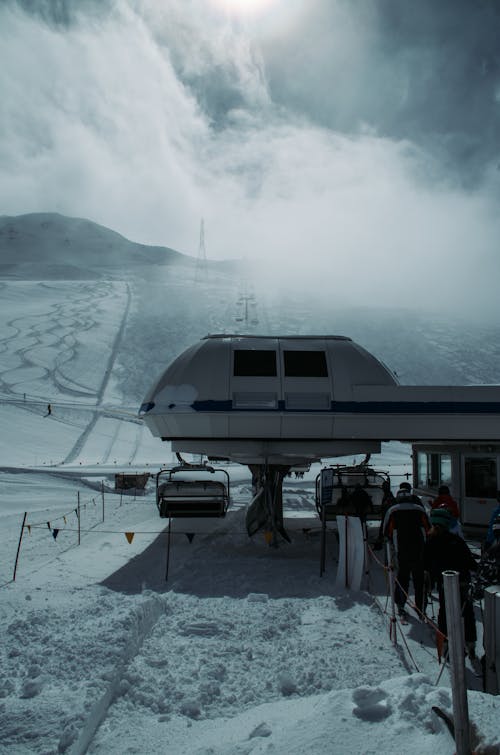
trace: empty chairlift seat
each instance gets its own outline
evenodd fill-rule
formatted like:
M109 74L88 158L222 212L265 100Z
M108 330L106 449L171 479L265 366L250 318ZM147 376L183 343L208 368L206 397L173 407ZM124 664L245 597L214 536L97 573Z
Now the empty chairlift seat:
M189 466L175 467L169 470L161 470L157 476L157 490L156 501L160 516L166 518L182 518L224 517L229 505L229 476L225 470L203 465L199 467ZM207 475L214 475L221 472L227 480L207 479ZM165 479L161 480L162 475Z

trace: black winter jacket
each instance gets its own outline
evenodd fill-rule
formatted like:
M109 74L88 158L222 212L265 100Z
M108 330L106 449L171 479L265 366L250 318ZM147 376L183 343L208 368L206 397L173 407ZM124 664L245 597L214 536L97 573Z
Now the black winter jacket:
M399 561L419 561L422 557L426 534L430 527L428 518L422 505L413 500L413 497L403 498L398 496L397 500L386 511L383 522L383 532L394 544L397 552Z
M428 538L424 548L424 570L429 572L432 584L443 585L442 571L451 570L459 572L459 579L462 584L470 581L470 572L477 570L478 565L470 549L462 538L443 529L435 535Z

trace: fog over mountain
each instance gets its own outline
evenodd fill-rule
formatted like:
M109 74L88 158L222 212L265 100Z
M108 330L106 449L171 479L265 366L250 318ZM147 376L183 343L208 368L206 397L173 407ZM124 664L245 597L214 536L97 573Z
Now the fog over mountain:
M18 324L15 312L24 308L14 293L30 289L31 306L39 300L44 312L43 299L53 290L84 291L76 294L75 305L84 300L83 310L93 311L92 298L105 288L112 299L115 288L127 290L130 304L123 319L124 348L112 371L127 405L136 408L153 380L181 351L209 333L238 332L268 335L325 333L349 336L369 350L396 372L402 384L498 383L500 351L497 320L482 322L465 315L420 310L414 301L400 307L392 300L381 298L373 305L336 289L311 291L307 285L285 288L266 281L255 268L232 261L202 261L167 248L137 244L109 229L85 219L47 213L38 213L0 218L1 288L7 320L7 340L14 343ZM85 336L85 317L79 312L74 322L75 337ZM55 313L53 325L58 340L63 333L66 317ZM103 359L113 350L109 343L102 341ZM10 361L4 356L4 367L10 369ZM23 364L27 361L21 346Z
M299 283L314 295L320 289L350 303L389 303L493 317L498 314L495 289L500 225L497 208L500 185L498 166L500 59L497 31L500 9L492 0L444 0L438 4L395 0L273 0L245 5L227 0L114 0L70 2L63 0L11 0L0 7L0 40L3 64L0 68L0 212L10 216L35 212L54 212L91 219L139 243L167 246L196 257L200 218L205 217L208 255L218 259L248 258L255 262L260 275L276 286Z

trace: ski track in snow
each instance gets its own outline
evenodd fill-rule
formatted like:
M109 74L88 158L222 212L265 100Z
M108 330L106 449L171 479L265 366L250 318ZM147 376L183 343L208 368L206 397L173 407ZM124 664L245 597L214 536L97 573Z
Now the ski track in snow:
M85 396L92 395L89 387L65 376L62 370L65 365L73 360L76 350L77 340L74 334L83 332L95 326L96 322L86 315L81 316L81 312L91 311L90 303L95 299L95 291L88 286L87 296L54 303L48 306L48 311L41 314L18 317L8 322L8 326L15 328L16 332L2 341L3 349L7 351L10 341L15 345L18 340L22 340L24 346L12 350L12 357L20 360L19 368L2 375L4 390L8 393L19 396L27 377L27 370L38 370L38 379L42 379L45 384L50 378L57 387L70 395L77 396ZM8 376L19 371L18 380L5 380Z
M119 350L123 337L126 323L130 307L131 297L130 288L128 283L126 287L127 293L126 304L121 319L119 328L112 345L102 381L96 395L96 405L98 408L101 404L110 378L112 368ZM79 454L82 450L97 422L99 415L96 411L91 420L65 459L65 463L71 463ZM110 450L107 455L103 460L105 462L110 454Z

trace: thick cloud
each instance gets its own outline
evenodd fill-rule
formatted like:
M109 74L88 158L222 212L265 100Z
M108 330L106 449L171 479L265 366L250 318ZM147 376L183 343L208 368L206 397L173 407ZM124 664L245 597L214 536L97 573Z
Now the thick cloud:
M254 20L224 13L216 0L129 0L81 2L14 0L0 8L0 43L4 64L0 69L0 211L6 214L53 210L98 221L140 242L162 243L196 255L200 217L205 217L207 253L213 257L246 257L257 261L260 276L335 292L336 302L365 300L435 306L466 303L473 309L492 294L500 226L496 211L498 98L493 37L489 28L496 7L486 3L465 5L443 1L434 13L429 1L414 5L393 0L365 3L342 0L271 0ZM473 5L478 28L461 28L470 14ZM464 101L470 88L475 102Z
M306 110L320 123L334 129L350 132L358 130L362 124L368 124L382 136L410 139L430 150L458 180L467 185L475 185L490 167L499 164L500 105L500 4L494 0L421 0L393 0L351 1L310 0L296 19L292 34L275 31L267 37L265 45L266 64L273 98L301 111Z

